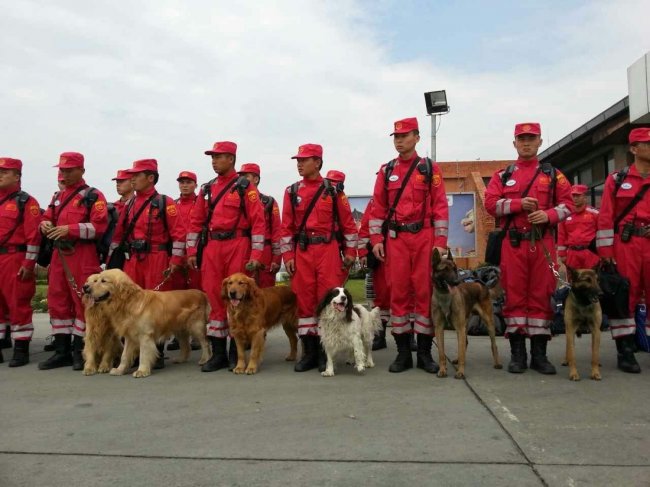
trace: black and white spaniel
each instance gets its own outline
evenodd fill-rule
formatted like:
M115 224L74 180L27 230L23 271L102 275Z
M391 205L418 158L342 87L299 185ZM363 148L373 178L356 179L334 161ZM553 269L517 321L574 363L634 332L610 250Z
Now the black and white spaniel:
M341 287L337 287L330 290L317 308L317 315L319 319L319 331L322 345L327 356L326 370L320 374L325 377L334 376L334 361L337 357L342 355L345 360L354 363L357 371L362 372L367 368L374 367L371 350L373 337L376 331L382 328L378 306L371 311L359 305L354 305L349 291Z

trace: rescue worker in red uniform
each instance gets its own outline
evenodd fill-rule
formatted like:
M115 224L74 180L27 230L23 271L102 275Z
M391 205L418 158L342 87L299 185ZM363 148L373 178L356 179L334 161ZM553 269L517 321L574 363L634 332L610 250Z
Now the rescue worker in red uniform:
M344 192L344 184L346 176L343 172L336 170L329 170L324 179L328 180L336 189L337 191ZM345 256L345 243L337 220L335 232L337 240L339 244L339 249L343 259ZM351 267L340 266L339 270L341 274L340 279L343 287L348 280Z
M304 178L288 187L284 196L282 217L281 250L286 269L292 278L291 285L298 298L299 336L303 345L303 356L293 369L297 372L303 372L318 367L321 371L325 369L325 358L320 345L316 308L329 290L342 285L342 274L338 271L342 266L348 268L355 262L357 253L357 231L347 197L321 176L320 171L323 164L323 148L317 144L304 144L299 147L298 152L292 159L297 159L298 174ZM345 259L341 259L339 245L335 234L337 221L342 234L345 248Z
M101 237L107 228L107 203L103 194L95 188L89 188L83 178L85 172L83 155L75 152L64 152L60 157L58 166L63 176L65 189L56 193L44 214L39 229L44 235L53 240L55 248L51 259L47 297L51 325L54 338L55 354L38 365L39 369L45 370L72 365L73 370L82 370L84 363L82 355L85 332L85 323L84 310L78 293L89 275L100 272L100 264L95 241ZM73 278L75 289L69 279L68 274Z
M116 177L111 179L116 182L116 191L121 198L112 204L118 210L118 214L122 214L122 210L133 196L134 190L131 181L131 175L125 170L118 170Z
M281 223L279 207L277 202L273 197L260 193L260 203L263 207L265 220L265 232L264 249L261 261L262 267L258 272L257 279L259 287L263 288L276 286L276 275L280 268L281 261L280 244L280 231ZM247 179L258 188L261 176L259 165L254 163L247 163L242 165L238 173Z
M636 327L634 317L635 309L644 295L647 303L650 295L650 191L647 191L650 181L647 176L650 172L650 127L634 128L629 135L630 152L634 155L634 163L625 170L620 171L620 180L617 185L618 172L607 177L603 192L599 216L596 245L600 256L606 259L615 261L618 271L630 280L629 299L630 316L622 319L609 318L610 329L617 348L617 365L620 370L630 373L639 373L641 369L634 355L635 347L634 339ZM639 201L624 215L624 211L641 191L645 191ZM646 320L646 334L650 335L650 326Z
M390 317L390 289L386 274L386 265L375 258L376 264L370 271L372 282L372 288L375 296L372 305L380 308L380 313L382 324L382 329L377 332L373 340L372 349L373 351L387 348L386 337L386 330ZM369 250L371 253L369 226L370 215L373 205L373 199L371 198L364 212L359 229L358 254L362 268L367 268Z
M595 267L601 259L595 252L595 247L591 241L595 241L598 219L598 210L588 205L586 194L589 188L585 185L577 184L572 187L571 195L573 199L574 209L570 216L558 225L558 234L557 251L560 262L573 269L586 269ZM594 247L594 251L589 249Z
M201 264L202 284L211 305L210 322L206 331L212 348L212 358L202 366L202 371L211 372L226 367L231 371L236 367L237 355L235 343L231 337L230 353L226 354L229 331L225 304L221 296L222 281L233 273L258 270L264 249L265 231L264 211L259 202L260 197L257 188L246 179L239 177L235 169L237 145L232 141L215 142L212 149L204 152L212 157L212 167L218 177L202 186L192 211L187 238L188 264L193 268L197 268L197 247L203 239L204 245ZM240 303L232 298L231 303L236 306Z
M14 343L13 355L8 367L17 367L25 365L29 362L29 346L34 330L32 316L31 300L35 293L35 278L34 269L39 250L41 236L39 230L41 216L39 204L34 198L21 190L22 161L2 156L0 160L0 319L0 339L5 337L5 329L9 325ZM4 362L0 351L0 363Z
M528 368L525 338L531 337L531 368L543 374L556 374L555 367L549 362L546 354L547 344L551 337L550 325L553 314L550 304L550 298L556 287L556 282L544 252L545 246L555 264L555 248L552 228L570 215L572 206L570 193L571 185L561 171L541 166L536 155L542 142L540 125L536 123L519 123L515 127L513 144L519 155L509 178L504 182L504 170L497 171L492 177L485 194L485 207L489 214L500 220L503 229L505 219L510 219L508 234L504 237L501 249L501 282L507 296L503 312L506 324L505 336L509 339L511 348L511 360L507 370L512 373L522 373ZM522 197L528 188L527 196Z
M436 373L439 367L431 355L434 327L430 319L430 310L432 289L431 272L431 258L434 247L446 252L448 231L448 205L441 172L438 165L418 156L416 146L420 139L417 118L408 118L394 122L393 141L399 156L394 160L381 166L375 182L369 222L370 239L375 257L386 264L387 279L390 283L390 301L392 333L397 345L398 355L389 368L390 372L402 372L413 367L410 336L414 331L417 336L416 366L430 373ZM396 206L394 204L397 194L404 184L404 190ZM414 324L412 329L409 317L413 311ZM388 232L382 232L385 224Z
M164 291L172 289L170 274L179 271L184 263L185 252L186 226L178 211L174 200L169 197L158 193L155 186L159 178L157 162L154 158L134 161L132 168L125 171L130 175L135 194L121 213L112 238L111 248L115 249L124 241L128 255L123 270L135 283L145 289L154 289ZM154 368L159 369L164 367L163 344L157 344L159 356Z

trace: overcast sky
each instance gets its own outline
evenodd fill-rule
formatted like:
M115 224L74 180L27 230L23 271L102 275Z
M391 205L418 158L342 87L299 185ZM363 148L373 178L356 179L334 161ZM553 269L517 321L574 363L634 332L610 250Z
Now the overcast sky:
M423 135L418 153L428 155L430 126L422 93L446 88L452 112L442 118L436 151L439 161L512 159L512 128L517 121L540 121L546 147L627 95L627 67L650 49L650 4L647 0L613 1L416 1L412 0L348 1L121 1L77 0L50 2L23 0L3 3L0 19L0 155L22 158L24 165L23 187L46 205L55 188L57 155L64 151L81 151L86 157L86 182L105 191L109 200L117 199L110 177L139 158L157 158L161 174L160 192L177 195L176 177L182 169L197 171L201 182L213 177L209 157L202 153L218 140L233 140L239 144L238 163L258 162L264 171L260 190L280 198L285 187L298 178L292 157L301 143L313 142L324 145L325 170L335 168L347 173L346 192L351 195L370 192L378 166L395 156L390 133L395 119L417 115Z

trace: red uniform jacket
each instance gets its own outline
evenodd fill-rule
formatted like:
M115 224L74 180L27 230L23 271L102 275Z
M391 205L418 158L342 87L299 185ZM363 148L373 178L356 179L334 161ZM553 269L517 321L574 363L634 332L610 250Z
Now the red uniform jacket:
M122 201L122 199L117 199L113 204L114 208L118 211L118 214L121 214L126 205L129 203L130 199L126 200L127 201Z
M4 202L0 207L0 247L11 249L17 246L26 246L25 257L21 265L28 269L33 270L38 255L41 238L39 227L41 216L39 204L31 195L25 204L22 215L15 197L11 197L15 192L20 191L20 186L17 186L0 190L0 202Z
M183 265L185 251L186 225L180 216L174 200L166 196L164 208L151 208L151 204L140 214L133 231L128 237L127 242L131 242L135 240L147 240L153 249L158 249L172 240L172 252L170 264ZM123 236L134 216L150 197L156 192L155 187L146 191L137 193L120 214L112 239L111 247L115 248L121 241ZM161 211L164 211L168 230L166 231ZM152 202L158 197L156 196Z
M280 264L282 259L280 248L281 222L279 206L276 200L270 196L264 195L260 193L260 200L264 209L265 221L265 245L271 245L272 253L272 259L270 263L263 263L267 265L271 263ZM268 210L266 205L270 205L270 211Z
M181 217L184 222L189 222L191 211L195 202L197 198L197 195L193 194L188 196L181 196L174 201Z
M53 222L56 226L69 225L69 234L65 239L74 241L78 240L93 241L100 238L107 229L108 222L107 203L103 194L95 188L97 199L89 210L83 201L88 189L82 190L74 196L72 200L61 210L59 208L77 188L86 184L83 179L73 187L67 187L62 191L55 193L52 201L43 215L43 220Z
M448 204L440 168L434 163L430 182L427 185L426 176L416 169L410 176L406 187L401 196L394 214L391 220L401 224L424 222L425 230L430 226L434 226L434 247L446 247L448 235ZM373 199L374 203L370 214L369 225L370 239L372 246L383 242L382 225L388 217L388 213L411 165L419 157L416 153L412 158L406 161L398 157L387 184L385 184L385 173L387 164L383 165L378 172L374 188Z
M358 256L361 258L367 256L368 252L367 245L370 241L369 225L370 215L372 209L373 203L373 199L371 198L367 205L362 217L359 228L358 233Z
M505 186L500 179L505 170L501 170L494 173L485 193L485 208L489 214L502 220L501 226L503 226L504 217L512 216L511 228L515 228L521 232L531 231L532 226L528 221L528 213L522 210L522 194L526 189L537 171L539 164L537 158L530 160L517 160L514 171ZM549 225L554 226L568 217L572 210L571 185L564 175L556 168L556 176L555 195L551 195L551 178L542 172L538 174L527 195L538 199L538 209L545 211L549 219Z
M251 234L251 254L250 259L260 261L264 245L265 226L264 211L259 201L259 193L255 185L251 183L245 190L243 201L245 212L241 215L241 198L237 189L230 189L217 204L212 214L211 220L208 224L209 232L220 231L218 232L237 230L244 231L249 230ZM191 215L187 238L187 248L188 256L196 256L198 239L209 211L207 197L201 189L194 205ZM210 186L210 195L213 201L221 191L239 177L235 171L225 176L218 176Z
M293 240L303 220L306 211L316 193L323 183L323 179L320 175L317 179L312 180L304 179L299 182L294 200L296 204L292 204L291 186L287 188L284 196L281 233L281 251L285 263L295 258L295 249ZM305 227L308 236L321 236L334 238L331 233L335 230L334 199L327 191L323 191L308 218ZM346 195L342 191L338 191L335 196L338 213L338 226L343 234L345 251L345 256L357 257L357 230Z
M586 205L580 212L574 212L564 221L559 224L557 249L559 257L566 257L568 247L573 246L588 246L596 235L599 211L594 208Z
M619 233L625 223L632 222L636 228L650 225L650 190L647 190L642 199L636 205L623 219L616 230L613 223L617 217L641 189L645 185L650 184L650 179L643 179L633 164L619 189L615 191L615 173L608 176L605 183L598 220L598 226L596 246L600 256L606 258L614 257L613 245L615 232Z

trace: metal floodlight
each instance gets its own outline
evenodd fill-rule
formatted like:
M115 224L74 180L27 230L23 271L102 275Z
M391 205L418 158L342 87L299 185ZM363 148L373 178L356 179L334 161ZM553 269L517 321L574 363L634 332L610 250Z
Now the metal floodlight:
M442 90L440 91L435 91L424 93L425 101L428 115L440 114L449 113L449 107L447 103L446 90Z

